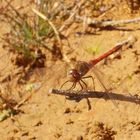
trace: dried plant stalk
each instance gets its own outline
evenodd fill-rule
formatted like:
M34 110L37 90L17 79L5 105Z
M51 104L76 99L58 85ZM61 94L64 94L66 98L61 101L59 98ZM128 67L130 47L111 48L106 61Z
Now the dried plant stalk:
M86 18L86 19L85 23L86 21L86 24L94 26L99 28L104 27L111 26L115 26L123 24L127 24L131 23L140 22L140 17L136 17L138 18L124 20L112 21L98 21L90 18ZM77 19L83 21L85 20L85 18L85 17L76 16Z

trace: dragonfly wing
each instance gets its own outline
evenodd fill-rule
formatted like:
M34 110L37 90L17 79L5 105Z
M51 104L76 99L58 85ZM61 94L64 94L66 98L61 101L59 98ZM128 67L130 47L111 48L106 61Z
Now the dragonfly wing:
M95 76L99 82L102 87L104 89L108 96L113 101L113 104L118 108L118 105L117 103L109 93L111 88L110 86L110 84L107 85L107 83L109 83L108 80L106 80L103 76L101 76L101 72L99 70L98 71L96 67L93 67L93 72L94 72ZM101 77L103 77L102 79ZM106 83L106 84L105 84ZM108 87L108 88L107 88Z

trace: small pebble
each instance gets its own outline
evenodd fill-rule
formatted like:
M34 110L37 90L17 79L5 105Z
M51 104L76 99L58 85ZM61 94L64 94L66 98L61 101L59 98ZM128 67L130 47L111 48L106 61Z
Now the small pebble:
M71 109L70 108L66 108L64 112L65 113L70 113L71 111Z

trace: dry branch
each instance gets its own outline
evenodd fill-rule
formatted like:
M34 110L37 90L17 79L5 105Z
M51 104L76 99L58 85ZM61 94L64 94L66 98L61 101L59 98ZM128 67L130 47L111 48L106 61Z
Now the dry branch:
M132 96L131 94L129 95L115 93L109 92L110 93L102 92L98 91L86 90L79 91L71 90L67 90L55 89L51 89L49 92L49 93L54 94L65 96L69 99L74 100L78 100L78 101L84 98L100 98L107 99L111 100L112 99L121 101L125 101L135 103L140 104L140 100L139 96ZM108 94L110 94L111 98L111 99L109 98Z
M86 24L94 26L99 28L103 27L114 26L125 24L133 23L138 22L140 22L140 17L132 19L123 20L111 21L98 21L87 17L86 20ZM85 20L85 17L76 16L77 19L83 21Z

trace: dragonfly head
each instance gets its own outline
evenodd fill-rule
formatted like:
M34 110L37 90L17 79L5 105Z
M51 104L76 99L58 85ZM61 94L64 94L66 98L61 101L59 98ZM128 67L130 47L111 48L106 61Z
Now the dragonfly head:
M75 69L71 69L68 73L68 74L70 77L70 81L74 82L78 82L81 78L81 76L79 72Z

